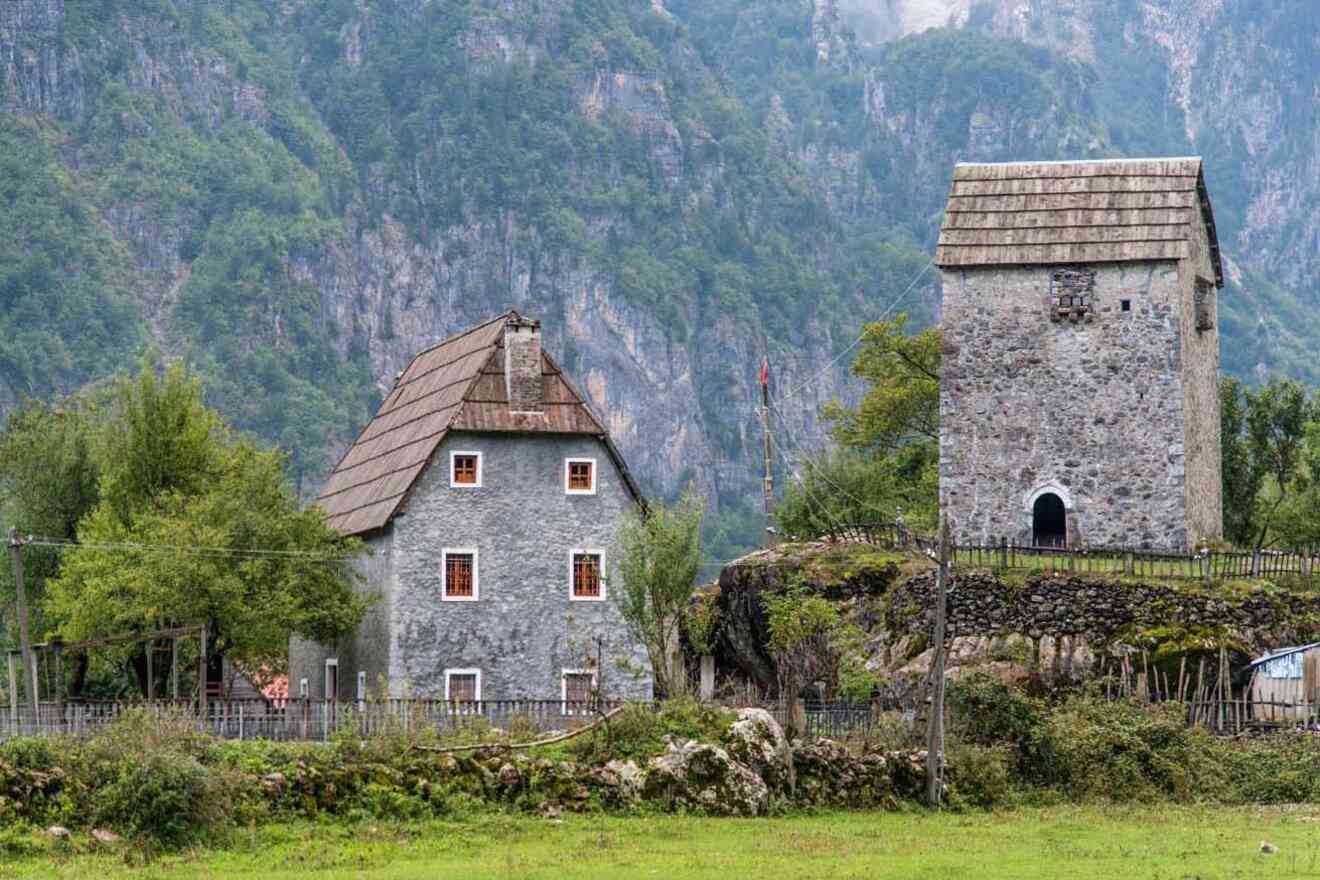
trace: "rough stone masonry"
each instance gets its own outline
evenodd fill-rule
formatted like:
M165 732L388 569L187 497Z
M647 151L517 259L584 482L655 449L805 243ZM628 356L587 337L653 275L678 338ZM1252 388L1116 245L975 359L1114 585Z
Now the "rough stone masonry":
M1198 159L958 167L937 257L943 271L943 348L940 455L941 509L953 519L956 540L1180 550L1221 536L1217 333L1213 300L1220 276L1215 238ZM1042 524L1050 504L1057 512L1057 526L1043 533Z

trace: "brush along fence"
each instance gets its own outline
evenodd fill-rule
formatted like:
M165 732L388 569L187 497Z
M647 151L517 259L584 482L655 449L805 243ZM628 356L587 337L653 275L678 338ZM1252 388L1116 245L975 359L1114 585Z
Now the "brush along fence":
M1125 547L1087 548L1061 548L1019 544L1004 538L997 542L981 544L954 544L951 548L951 561L957 566L1003 570L1067 572L1210 581L1241 578L1265 578L1291 575L1310 579L1320 562L1320 551L1311 548L1288 551L1268 550L1204 550L1199 552L1177 553ZM895 550L935 551L936 539L912 531L899 522L837 525L819 536L824 540L839 543L864 543Z
M445 735L515 729L536 733L574 728L590 722L604 713L630 703L622 700L526 700L454 701L423 699L398 699L343 702L304 699L208 700L201 714L195 701L41 703L37 715L24 705L16 711L0 709L0 740L18 736L89 736L131 711L142 711L161 719L184 719L195 722L199 730L227 739L326 740L337 733L365 737L389 734L430 731Z

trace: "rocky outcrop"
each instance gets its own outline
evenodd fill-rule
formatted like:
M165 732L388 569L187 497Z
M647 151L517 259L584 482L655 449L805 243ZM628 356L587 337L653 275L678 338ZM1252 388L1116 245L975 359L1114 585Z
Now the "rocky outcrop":
M793 752L782 728L768 711L758 708L739 709L738 720L732 724L726 737L727 750L733 759L753 770L763 781L772 795L789 795L795 786Z
M769 792L766 783L749 768L733 760L726 750L716 745L689 740L670 740L666 753L650 761L642 788L643 798L668 805L672 809L690 810L718 816L761 816L767 811Z
M768 623L760 596L800 584L828 598L865 609L870 601L884 595L901 577L908 560L866 544L786 543L773 549L753 553L726 566L720 573L718 602L720 626L716 655L718 667L727 673L736 670L766 692L775 692L778 683L775 665L765 646L769 640Z

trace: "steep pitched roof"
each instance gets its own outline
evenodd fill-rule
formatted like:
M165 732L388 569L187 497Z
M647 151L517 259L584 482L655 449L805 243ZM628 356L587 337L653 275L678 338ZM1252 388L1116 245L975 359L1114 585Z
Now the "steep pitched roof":
M588 434L603 440L633 497L641 502L640 492L606 430L549 356L542 352L543 412L537 413L510 412L503 370L504 327L508 321L520 319L516 312L509 312L454 336L417 354L398 378L376 414L338 464L316 501L326 514L328 523L344 534L363 534L383 527L390 521L449 430L502 432Z
M1006 264L1045 264L1187 259L1196 223L1205 223L1216 283L1222 286L1222 266L1215 227L1200 157L1187 158L957 165L940 235L936 264L946 268Z

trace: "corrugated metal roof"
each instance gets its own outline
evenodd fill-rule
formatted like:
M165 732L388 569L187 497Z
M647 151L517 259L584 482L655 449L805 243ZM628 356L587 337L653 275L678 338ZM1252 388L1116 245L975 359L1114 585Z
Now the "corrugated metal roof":
M1290 655L1320 647L1320 642L1314 642L1309 644L1297 646L1281 648L1266 654L1248 664L1248 668L1250 668Z
M1222 267L1212 211L1205 187L1201 158L1191 158L957 165L939 239L936 264L945 267L1175 260L1187 258L1197 222L1205 223L1217 285L1222 286Z
M589 434L603 440L632 494L640 503L641 494L602 424L552 360L542 351L543 412L537 413L511 412L502 365L505 324L520 317L511 311L461 333L417 354L398 378L376 414L338 464L316 501L326 514L328 523L344 534L360 534L382 528L392 518L446 434L451 430L501 432Z

